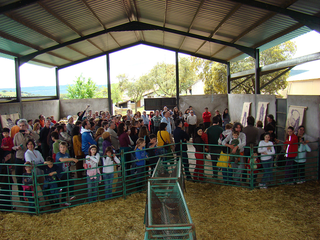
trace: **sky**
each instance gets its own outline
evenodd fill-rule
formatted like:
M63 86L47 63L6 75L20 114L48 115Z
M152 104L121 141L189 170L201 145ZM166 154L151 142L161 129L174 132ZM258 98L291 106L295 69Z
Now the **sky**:
M171 64L175 64L175 52L148 46L140 45L110 54L111 83L117 82L117 76L121 74L126 74L131 79L137 79L144 74L148 73L157 63L165 62ZM97 85L107 85L106 62L106 57L103 56L98 58L91 60L63 69L59 71L59 77L60 85L72 84L76 77L82 75L87 78L91 78ZM26 63L20 67L21 87L40 86L55 86L55 72L54 68L48 68ZM292 40L297 44L297 51L294 57L298 57L316 52L320 52L320 33L313 31ZM1 88L15 88L14 61L0 57L1 73L0 71ZM309 63L298 65L293 69L319 69L320 61L315 61ZM186 56L183 53L178 56Z

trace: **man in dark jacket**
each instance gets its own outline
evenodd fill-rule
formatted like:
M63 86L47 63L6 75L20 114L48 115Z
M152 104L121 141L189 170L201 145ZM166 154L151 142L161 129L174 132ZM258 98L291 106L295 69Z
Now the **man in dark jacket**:
M176 155L179 156L181 155L180 148L180 141L185 144L182 145L182 163L184 167L185 172L187 179L187 180L191 180L191 175L189 169L189 165L187 151L187 141L189 141L189 135L183 130L182 129L182 121L181 119L177 119L175 123L176 127L177 128L173 131L173 135L175 143L176 143L175 148Z
M51 120L48 118L47 117L45 124L45 126L41 129L40 134L40 139L42 155L45 160L49 155L50 147L47 142L49 131L50 133Z
M219 155L221 151L221 147L220 146L216 146L218 145L218 141L222 132L223 132L223 128L219 125L219 121L221 120L221 115L220 117L216 115L212 118L213 125L208 128L207 131L209 147L209 150L211 154L212 165L213 171L213 177L217 177L218 175L218 170L216 166L217 164L218 159L220 155Z

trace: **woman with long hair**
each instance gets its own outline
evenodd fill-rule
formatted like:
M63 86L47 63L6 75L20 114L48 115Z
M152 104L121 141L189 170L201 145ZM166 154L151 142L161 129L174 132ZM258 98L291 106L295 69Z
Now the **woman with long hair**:
M130 160L131 162L131 154L126 153L131 151L131 149L130 145L135 145L129 137L130 131L126 131L126 126L124 123L120 123L118 129L118 133L117 133L119 141L120 151L122 151L123 149L125 156L125 163L126 161L125 167L126 175L130 175L130 171L131 165Z

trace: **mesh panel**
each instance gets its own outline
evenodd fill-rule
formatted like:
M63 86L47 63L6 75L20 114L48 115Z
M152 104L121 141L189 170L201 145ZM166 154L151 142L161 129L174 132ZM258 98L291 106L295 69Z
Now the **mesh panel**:
M149 184L148 189L150 193L150 198L148 202L151 206L151 210L148 214L150 222L148 222L146 227L146 231L148 231L148 239L195 239L195 235L194 226L188 216L188 211L187 207L183 198L182 192L179 188L178 182L171 184L167 184L166 186L160 185L153 185Z

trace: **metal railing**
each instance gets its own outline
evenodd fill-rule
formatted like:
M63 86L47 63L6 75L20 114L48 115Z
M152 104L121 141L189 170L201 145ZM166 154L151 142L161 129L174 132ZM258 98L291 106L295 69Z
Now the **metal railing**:
M68 172L58 174L65 176L59 179L56 175L51 182L46 181L47 174L39 173L38 166L33 166L32 171L33 182L30 186L23 183L23 175L16 175L14 168L26 166L22 164L0 163L0 211L19 212L35 214L54 212L66 208L94 202L127 196L134 193L144 191L147 187L147 179L151 176L157 162L147 158L145 164L141 166L135 164L138 160L131 158L135 151L126 152L122 151L118 154L120 165L113 164L114 171L112 176L103 173L103 168L101 164L97 167L101 174L94 178L87 176L84 169L77 169L73 165ZM206 144L202 144L204 150L200 152L196 152L193 147L189 146L188 159L182 159L182 167L186 180L224 185L239 186L250 189L261 187L261 182L266 182L267 186L275 186L285 184L293 184L311 180L319 179L319 142L314 142L318 146L307 154L306 162L300 164L295 161L288 163L288 159L283 158L284 154L282 151L272 155L272 164L268 166L262 162L255 161L255 153L259 147L249 147L249 156L231 154L227 148L224 149L225 153L220 151L210 152L210 147L222 147L219 145L209 145L209 152L205 151ZM170 164L174 163L177 156L183 156L182 143L176 143L180 145L180 151L168 150L162 150L155 158L161 157ZM273 178L265 180L264 174L267 169ZM275 148L282 149L284 145L279 143ZM145 149L148 151L161 148ZM186 168L191 173L186 175ZM193 145L191 142L186 145ZM235 159L230 161L230 157Z

